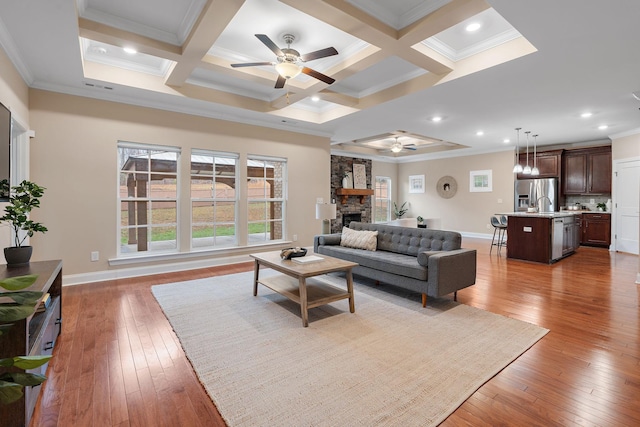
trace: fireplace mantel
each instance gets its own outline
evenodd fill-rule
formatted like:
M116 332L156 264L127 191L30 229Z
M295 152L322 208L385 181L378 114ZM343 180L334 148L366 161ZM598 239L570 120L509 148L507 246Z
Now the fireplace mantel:
M348 196L354 196L359 197L361 205L365 202L365 197L370 196L374 194L374 189L363 189L341 188L336 188L336 195L341 196L341 203L346 205Z

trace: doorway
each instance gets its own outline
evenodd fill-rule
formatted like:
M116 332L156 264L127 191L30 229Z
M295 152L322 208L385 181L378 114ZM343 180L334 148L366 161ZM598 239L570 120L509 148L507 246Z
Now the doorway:
M640 225L640 160L622 160L615 162L615 202L614 206L615 222L614 235L615 237L614 250L634 254L639 254Z

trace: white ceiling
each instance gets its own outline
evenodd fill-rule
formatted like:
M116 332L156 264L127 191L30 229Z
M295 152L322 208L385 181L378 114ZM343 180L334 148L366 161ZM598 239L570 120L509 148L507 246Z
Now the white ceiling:
M31 87L331 137L336 152L395 157L397 162L455 154L464 155L513 149L516 126L537 134L540 146L598 141L640 129L640 103L631 93L640 90L640 24L640 1L562 0L488 0L280 0L75 0L33 0L0 3L0 44ZM304 74L287 81L283 89L274 89L277 74L273 66L230 68L231 63L275 61L275 54L253 35L265 34L281 48L287 47L282 38L287 33L296 37L291 47L303 54L333 46L340 54L308 62L304 65L336 79L330 86ZM419 149L394 154L387 150L396 136ZM480 29L470 34L464 27L473 22L482 23ZM140 52L129 56L122 47L133 46ZM587 120L580 115L587 110L594 114ZM436 123L431 120L436 115L443 119Z

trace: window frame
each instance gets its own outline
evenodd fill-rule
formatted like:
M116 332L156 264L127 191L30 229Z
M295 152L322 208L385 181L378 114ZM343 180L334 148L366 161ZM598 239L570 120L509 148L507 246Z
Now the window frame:
M239 153L227 152L223 152L214 150L192 149L191 151L189 175L189 186L190 190L189 195L190 213L189 217L190 237L190 252L206 251L239 246L239 238L238 234L239 228L239 206L241 190L239 173L241 165ZM233 240L225 244L216 244L216 236L214 231L213 241L213 245L203 246L194 246L194 239L193 235L194 225L194 202L206 202L210 201L215 205L216 202L233 202L234 219L233 223L234 231ZM215 181L216 158L234 159L235 163L235 172L233 178L235 182L234 190L235 194L235 198L217 198L216 196L201 198L194 198L191 186L193 177L194 177L192 164L194 155L213 157L213 167L212 184L215 185ZM217 223L215 220L215 206L214 209L214 219L211 223L215 229ZM225 224L229 221L223 221Z
M391 206L392 202L392 181L391 177L383 176L375 176L374 181L374 195L373 218L373 223L385 223L391 221L391 214L392 210ZM387 216L386 220L382 221L377 221L378 215L378 201L386 199L387 210ZM388 198L382 198L378 197L379 193L379 186L378 184L379 180L385 180L387 183Z
M247 246L253 246L283 241L285 240L287 219L286 213L287 209L288 189L288 160L287 158L248 154L246 158L246 170L248 181L247 185L246 206L247 210L246 229ZM282 182L282 197L267 197L267 194L262 197L250 197L249 182L256 177L250 177L249 169L251 161L264 162L278 162L282 163L282 177L278 179ZM250 218L251 204L256 202L269 203L281 203L281 218L269 218L266 214L264 220L256 220L252 221ZM271 232L275 232L276 223L280 221L280 231L281 237L276 239L268 238L252 241L251 224L258 224L262 222L265 224L269 223ZM269 180L266 173L259 178L266 181ZM275 184L277 180L274 175L273 183ZM266 225L264 235L267 236ZM263 166L263 170L266 170L266 166Z
M131 142L125 141L118 141L117 145L118 167L116 179L117 197L117 258L148 257L157 255L172 254L179 253L180 249L180 226L181 222L180 207L180 179L181 171L180 167L181 151L180 147ZM176 153L176 165L175 174L171 173L172 176L175 175L176 188L175 197L159 198L154 197L150 192L144 197L122 198L120 190L121 174L126 173L122 169L123 166L120 154L120 149L129 149L146 150L149 166L147 171L139 171L136 173L146 173L149 177L149 183L153 172L150 164L151 158L149 152L158 151L172 153ZM148 203L147 210L148 210L146 227L148 231L147 240L148 244L146 250L141 251L137 250L129 253L122 250L123 244L121 243L123 230L132 228L134 229L143 228L139 225L123 227L122 220L122 204L129 201L135 203ZM151 250L151 242L153 242L153 229L167 225L165 224L155 226L153 222L153 206L154 200L156 203L169 202L175 203L175 223L172 224L175 229L175 247L166 249ZM149 186L147 191L151 191Z

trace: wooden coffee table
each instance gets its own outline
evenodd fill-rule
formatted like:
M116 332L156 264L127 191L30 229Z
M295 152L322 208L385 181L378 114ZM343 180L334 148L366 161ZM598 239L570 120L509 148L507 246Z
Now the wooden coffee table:
M300 305L303 326L308 327L308 309L343 299L349 299L350 312L354 313L355 309L353 289L352 268L359 265L355 263L323 255L313 254L324 260L307 264L300 264L290 260L284 260L280 258L280 250L249 255L255 259L254 282L253 295L257 296L258 283L263 285L286 297ZM347 291L328 284L313 277L337 271L344 271L346 275L346 283ZM284 274L259 279L260 266L271 268Z

